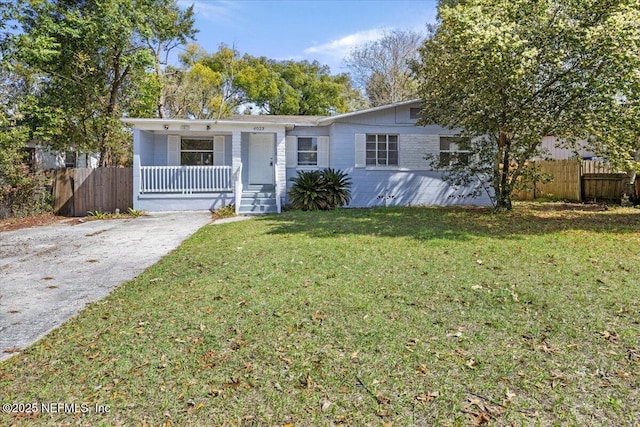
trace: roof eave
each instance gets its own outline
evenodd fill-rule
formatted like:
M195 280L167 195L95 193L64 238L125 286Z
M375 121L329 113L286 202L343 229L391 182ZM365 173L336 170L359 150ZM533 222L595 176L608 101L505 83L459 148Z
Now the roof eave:
M327 125L341 119L362 115L384 110L412 104L420 101L420 99L411 99L413 100L402 101L377 107L373 107L368 109L356 111L328 117L317 120L318 125Z

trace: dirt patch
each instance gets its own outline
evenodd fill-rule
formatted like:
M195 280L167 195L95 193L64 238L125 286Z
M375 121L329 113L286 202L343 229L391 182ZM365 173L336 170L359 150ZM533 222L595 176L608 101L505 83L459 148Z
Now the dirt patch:
M77 222L77 219L72 219L61 216L57 216L51 213L45 213L37 215L20 218L11 218L3 220L0 220L0 232L5 231L10 231L25 228L48 225L63 221Z

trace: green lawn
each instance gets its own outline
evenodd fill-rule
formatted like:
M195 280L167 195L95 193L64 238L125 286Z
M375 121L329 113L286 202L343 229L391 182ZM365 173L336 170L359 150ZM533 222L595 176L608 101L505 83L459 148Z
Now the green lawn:
M308 213L296 212L204 228L166 258L24 352L0 365L0 403L59 402L83 405L75 414L1 414L0 425L49 425L53 423L89 425L385 425L638 425L640 419L640 210L540 204L518 205L513 212L497 214L488 209L438 208L395 208ZM108 405L109 413L95 414L95 405Z

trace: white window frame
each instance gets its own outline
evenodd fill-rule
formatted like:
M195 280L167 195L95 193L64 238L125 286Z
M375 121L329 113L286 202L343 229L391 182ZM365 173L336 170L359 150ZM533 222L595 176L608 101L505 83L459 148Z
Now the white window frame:
M450 167L458 164L467 165L469 162L469 158L471 155L471 150L466 150L460 149L457 141L466 140L466 138L462 137L447 135L441 135L439 138L439 149L438 162L441 167ZM462 163L454 160L459 160L459 154L467 154L467 161ZM448 145L448 149L442 149L444 140L449 140ZM448 154L449 159L445 162L443 159L443 154Z
M296 162L296 165L301 168L318 168L318 138L314 136L298 136L297 139ZM305 154L315 154L315 163L309 164L304 164L300 162L300 153ZM315 150L300 150L300 139L307 139L311 140L312 147L315 147Z
M179 160L181 166L211 166L215 164L215 154L214 139L211 137L182 137L180 140L180 145ZM183 153L204 153L211 154L211 163L207 164L187 165L183 164L182 157ZM183 143L186 141L205 141L210 142L211 146L211 150L195 149L183 149Z
M368 168L399 168L399 134L369 133L365 137L365 166ZM394 137L396 146L395 152L396 154L396 161L392 164L389 163L389 153L393 151L389 149L389 145L394 142L389 141L390 137ZM386 148L384 152L386 160L385 164L379 164L380 154L379 146L381 142L384 142ZM375 163L370 163L369 153L375 152ZM375 151L368 148L369 143L375 143ZM375 137L375 142L370 141L370 137ZM384 137L384 141L380 141L380 137Z

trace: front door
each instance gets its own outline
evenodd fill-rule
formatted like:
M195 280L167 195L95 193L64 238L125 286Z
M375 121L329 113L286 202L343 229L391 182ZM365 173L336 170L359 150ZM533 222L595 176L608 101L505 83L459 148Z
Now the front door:
M249 172L249 184L273 185L274 181L274 157L275 135L266 133L251 133L249 136L249 158L248 162Z

